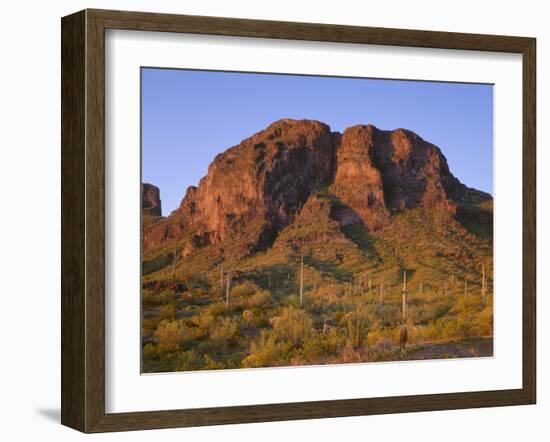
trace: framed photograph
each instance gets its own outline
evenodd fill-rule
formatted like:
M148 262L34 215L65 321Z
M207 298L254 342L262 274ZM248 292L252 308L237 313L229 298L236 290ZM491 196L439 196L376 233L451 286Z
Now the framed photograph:
M97 432L530 404L536 401L535 288L535 169L535 38L97 10L87 10L62 18L62 423L84 432Z

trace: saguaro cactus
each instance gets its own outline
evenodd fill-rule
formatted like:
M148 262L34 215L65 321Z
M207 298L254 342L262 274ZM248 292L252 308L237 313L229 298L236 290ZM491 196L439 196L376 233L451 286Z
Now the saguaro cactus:
M301 254L300 276L300 290L299 294L300 302L300 307L303 307L303 287L304 273L303 258L303 254Z
M486 303L486 276L485 265L486 264L482 263L482 302L484 306Z
M231 279L232 277L231 272L228 272L227 275L226 295L226 307L229 307L231 303Z
M223 295L223 284L224 266L224 262L222 259L221 263L220 274L220 291Z
M403 276L403 280L402 301L402 314L403 320L405 320L407 316L407 281L406 272L404 269Z
M173 266L172 279L175 280L176 278L176 273L177 255L177 251L176 246L174 246L173 253Z
M380 286L380 299L379 301L381 307L383 305L384 297L384 283L382 282Z
M466 278L464 280L464 295L467 296L468 296L468 282Z
M419 295L422 296L423 292L423 283L421 280L419 288Z
M403 325L400 330L400 334L399 339L400 349L402 353L405 353L406 349L406 345L408 338L408 330L406 326L407 325Z

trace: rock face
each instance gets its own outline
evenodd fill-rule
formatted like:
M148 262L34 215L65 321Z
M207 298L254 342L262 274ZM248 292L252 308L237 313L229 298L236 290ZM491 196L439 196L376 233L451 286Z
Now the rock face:
M317 208L342 226L361 224L369 231L375 230L390 222L391 214L396 211L420 207L446 211L456 216L466 212L471 217L468 206L492 199L490 195L464 186L450 172L445 158L439 148L410 131L402 129L383 131L371 125L359 125L346 129L343 135L331 131L327 125L317 121L283 119L218 155L210 165L207 174L196 187L189 187L178 209L162 222L152 225L144 234L144 248L152 248L176 237L184 242L184 255L206 245L219 244L234 253L242 255L270 247L282 229ZM146 190L142 189L144 209L160 214L160 201L157 188L151 186ZM329 198L324 202L310 200L321 193Z
M359 125L347 129L344 133L336 155L335 175L331 190L343 203L343 208L335 215L344 224L357 223L359 218L371 229L375 229L386 223L392 211L420 207L437 209L456 213L458 202L473 203L476 198L480 201L491 199L490 195L468 188L462 184L450 173L446 159L438 147L425 141L415 133L402 129L391 131L382 131L371 125Z
M345 130L336 154L334 179L329 191L339 199L340 204L335 205L332 215L343 225L356 224L362 222L374 229L384 222L389 214L386 208L382 172L375 163L375 137L379 132L372 126L356 126Z
M160 193L159 188L153 185L146 183L141 183L142 206L142 210L144 214L155 216L162 216Z

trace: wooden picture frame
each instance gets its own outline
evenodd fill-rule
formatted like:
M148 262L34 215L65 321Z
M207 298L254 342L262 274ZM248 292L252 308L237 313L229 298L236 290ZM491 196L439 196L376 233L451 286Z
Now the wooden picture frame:
M530 404L536 401L536 167L536 40L532 38L302 23L99 10L86 10L62 18L62 405L61 416L62 424L84 432L98 432L332 417ZM523 310L523 386L518 389L306 402L109 414L105 412L105 148L105 29L115 29L315 41L515 53L523 55Z

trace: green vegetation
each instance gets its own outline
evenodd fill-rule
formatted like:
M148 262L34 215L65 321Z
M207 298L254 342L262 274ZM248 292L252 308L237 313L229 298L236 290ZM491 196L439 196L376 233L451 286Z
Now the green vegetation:
M277 240L269 250L239 257L224 256L222 271L218 247L205 247L177 262L175 281L171 261L166 258L178 244L170 243L144 257L142 313L143 372L150 372L321 364L492 355L493 326L492 257L491 235L479 234L459 223L447 213L413 209L393 214L392 224L371 234L360 224L340 229L336 222L319 219L294 223L279 233ZM409 332L405 349L400 348L400 329L405 326ZM403 274L407 276L405 316L403 312ZM300 308L301 260L303 254L303 303ZM151 263L163 263L164 267L155 270ZM227 278L231 277L228 293Z

